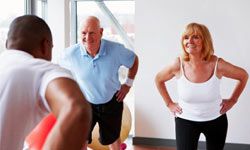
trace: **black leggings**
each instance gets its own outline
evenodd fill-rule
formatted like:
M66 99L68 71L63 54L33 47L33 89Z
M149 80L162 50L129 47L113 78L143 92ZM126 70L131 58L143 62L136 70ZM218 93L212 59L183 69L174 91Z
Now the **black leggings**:
M200 134L202 133L205 135L206 141L206 149L209 150L223 150L225 143L227 131L228 123L226 114L222 115L216 119L211 121L199 122L186 120L181 118L175 118L176 132L176 138L177 150L197 150L198 143Z

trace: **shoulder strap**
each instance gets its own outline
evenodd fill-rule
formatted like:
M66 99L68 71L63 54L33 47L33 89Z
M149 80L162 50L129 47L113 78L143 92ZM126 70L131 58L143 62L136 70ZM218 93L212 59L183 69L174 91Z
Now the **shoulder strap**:
M218 62L220 58L218 56L215 64L214 73L215 76L217 71Z
M182 76L184 73L183 66L183 62L181 57L179 57L180 63L180 74L181 72L180 76Z

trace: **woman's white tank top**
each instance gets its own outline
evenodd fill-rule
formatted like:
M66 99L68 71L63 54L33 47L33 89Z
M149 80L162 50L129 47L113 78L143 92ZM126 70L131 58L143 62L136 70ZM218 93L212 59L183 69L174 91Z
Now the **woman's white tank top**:
M182 114L176 114L178 117L189 120L196 121L207 121L215 119L221 115L220 112L221 107L220 106L222 99L220 93L220 80L216 75L217 66L218 62L218 57L217 59L212 77L207 80L207 81L200 83L195 83L188 80L185 75L181 58L180 57L181 69L181 75L179 79L177 79L177 86L179 98L178 102L179 106L182 108Z

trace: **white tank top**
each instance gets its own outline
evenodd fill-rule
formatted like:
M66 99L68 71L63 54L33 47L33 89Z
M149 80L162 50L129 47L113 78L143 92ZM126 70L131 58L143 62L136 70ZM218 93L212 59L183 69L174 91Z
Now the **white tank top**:
M177 114L178 117L189 120L196 121L207 121L215 119L221 115L220 112L221 107L220 106L222 99L220 95L220 79L216 76L216 72L218 61L218 57L217 59L212 77L206 81L201 83L195 83L188 80L185 75L181 58L180 57L181 69L181 75L179 79L177 79L177 85L179 98L178 103L179 105L182 109L182 114Z

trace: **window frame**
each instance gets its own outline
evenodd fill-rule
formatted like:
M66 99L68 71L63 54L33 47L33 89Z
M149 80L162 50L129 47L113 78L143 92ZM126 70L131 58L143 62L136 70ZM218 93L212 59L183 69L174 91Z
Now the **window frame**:
M130 39L123 28L119 23L117 19L116 19L112 13L105 4L104 2L107 1L135 1L133 0L71 0L71 36L70 34L71 38L70 37L71 44L76 44L77 42L77 28L78 30L77 21L78 23L77 16L77 3L81 1L91 1L96 2L98 6L105 16L110 19L111 22L114 27L119 35L120 35L124 42L124 43L129 49L134 50L134 44Z
M38 14L37 10L38 11L37 5L38 1L41 1L42 6L41 7L41 12L42 10L41 14L42 14L41 18L44 18L42 19L47 20L48 13L47 15L48 5L47 7L48 3L48 0L24 0L25 2L25 14L37 15Z

